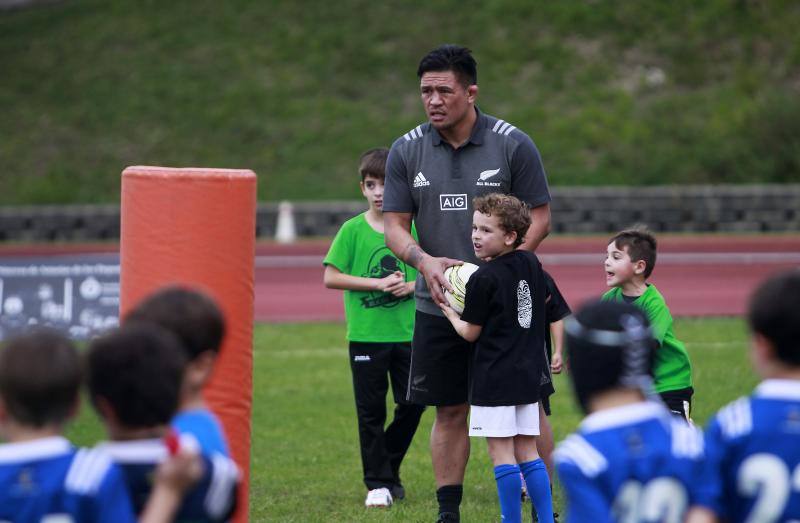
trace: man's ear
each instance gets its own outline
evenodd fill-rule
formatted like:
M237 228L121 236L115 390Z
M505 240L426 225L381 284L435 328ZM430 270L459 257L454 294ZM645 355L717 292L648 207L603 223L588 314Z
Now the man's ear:
M468 101L469 102L474 104L476 100L478 92L478 85L474 84L467 87L467 91Z

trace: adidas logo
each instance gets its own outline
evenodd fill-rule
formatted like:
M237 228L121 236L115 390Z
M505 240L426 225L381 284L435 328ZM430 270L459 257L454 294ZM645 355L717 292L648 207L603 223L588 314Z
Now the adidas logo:
M424 176L420 170L414 179L413 186L415 188L427 186L431 185L430 184L430 183Z

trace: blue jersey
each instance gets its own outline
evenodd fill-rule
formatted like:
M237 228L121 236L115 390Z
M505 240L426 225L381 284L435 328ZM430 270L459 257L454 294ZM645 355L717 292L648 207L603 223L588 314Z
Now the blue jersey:
M203 477L185 496L174 521L209 522L227 521L234 509L239 478L238 469L233 461L219 453L210 455L202 454L204 469ZM122 471L127 484L134 510L138 515L143 509L152 488L154 470L168 455L168 450L161 439L149 439L147 440L117 441L103 443L97 446L110 455ZM181 445L189 445L197 449L198 445L193 439L182 436Z
M208 455L218 453L228 457L230 456L229 450L223 430L219 421L213 413L206 409L192 409L186 411L180 412L173 418L172 423L173 428L180 434L190 434L196 439L200 446L201 453Z
M752 396L739 399L720 410L709 424L706 435L709 457L717 472L722 486L722 497L718 513L733 522L746 521L757 522L800 521L800 380L766 380L757 387Z
M49 437L27 442L0 444L0 522L29 523L68 522L119 522L123 523L136 521L123 477L108 455L96 449L76 449L64 437Z
M577 431L560 444L554 455L560 479L567 497L567 517L569 522L681 522L690 506L713 507L718 496L715 483L711 477L711 469L705 461L703 436L700 431L673 417L660 403L642 402L593 413L586 417Z

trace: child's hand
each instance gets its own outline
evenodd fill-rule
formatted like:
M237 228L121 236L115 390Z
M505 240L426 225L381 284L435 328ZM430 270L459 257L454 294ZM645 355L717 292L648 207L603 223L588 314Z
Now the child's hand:
M552 357L551 363L550 367L553 374L560 374L563 369L563 361L561 352L555 352Z
M415 287L415 281L406 282L396 290L392 291L392 294L397 297L403 297L414 293Z
M459 315L446 301L445 303L440 303L438 304L440 308L448 319L452 321L454 319L460 319Z
M173 491L182 494L188 490L201 479L204 471L203 461L197 453L191 450L179 449L158 466L156 470L156 482L161 484Z
M396 271L391 274L378 280L378 290L393 294L398 291L401 291L405 285L405 281L403 273L399 271Z

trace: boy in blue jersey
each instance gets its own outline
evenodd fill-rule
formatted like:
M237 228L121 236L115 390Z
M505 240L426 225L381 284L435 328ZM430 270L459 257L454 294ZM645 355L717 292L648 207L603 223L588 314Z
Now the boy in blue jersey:
M757 373L764 378L751 396L742 398L721 409L709 424L706 435L709 456L721 483L722 495L719 511L721 517L730 522L751 521L765 522L800 521L800 271L796 269L773 276L762 283L752 296L748 312L748 321L752 336L751 360Z
M0 352L0 436L7 442L0 445L0 521L17 523L66 522L70 521L120 523L136 521L122 474L106 454L96 449L76 449L61 435L63 427L77 412L82 374L82 360L70 341L53 331L38 330L8 341ZM163 466L156 475L156 487L139 521L170 521L185 489L191 481L191 477L165 476Z
M204 454L219 453L229 457L228 443L220 422L207 406L202 395L203 388L210 377L225 334L225 319L217 303L209 296L198 290L180 286L169 286L155 292L136 305L125 317L125 321L150 322L169 330L179 338L187 355L187 361L183 376L183 382L178 413L172 420L172 425L179 434L191 434L198 442Z
M474 345L471 364L469 436L485 437L494 468L502 521L512 523L521 521L521 472L540 522L553 522L551 490L546 468L538 453L540 385L550 380L545 349L545 278L538 259L531 251L519 249L531 224L529 207L514 196L492 193L473 199L472 242L476 257L487 262L472 275L466 284L465 305L461 316L449 306L441 305L442 310L458 335ZM458 517L440 517L444 522Z
M613 522L711 521L718 491L705 459L702 434L693 427L673 417L660 401L647 401L652 382L650 374L652 353L655 343L647 318L636 306L627 303L594 301L584 306L566 323L567 349L572 381L578 402L587 415L576 432L560 444L555 453L556 467L567 497L567 519L571 522Z
M122 328L112 331L91 343L88 355L88 385L91 402L100 415L110 440L97 446L110 455L123 472L135 511L139 512L152 487L151 478L153 470L171 453L163 438L171 432L170 422L178 406L186 355L178 338L169 331L150 323L126 322ZM218 453L202 453L203 474L198 483L185 494L175 521L216 522L227 520L233 512L238 481L238 470L230 459ZM180 446L200 449L197 440L186 434L180 437Z

